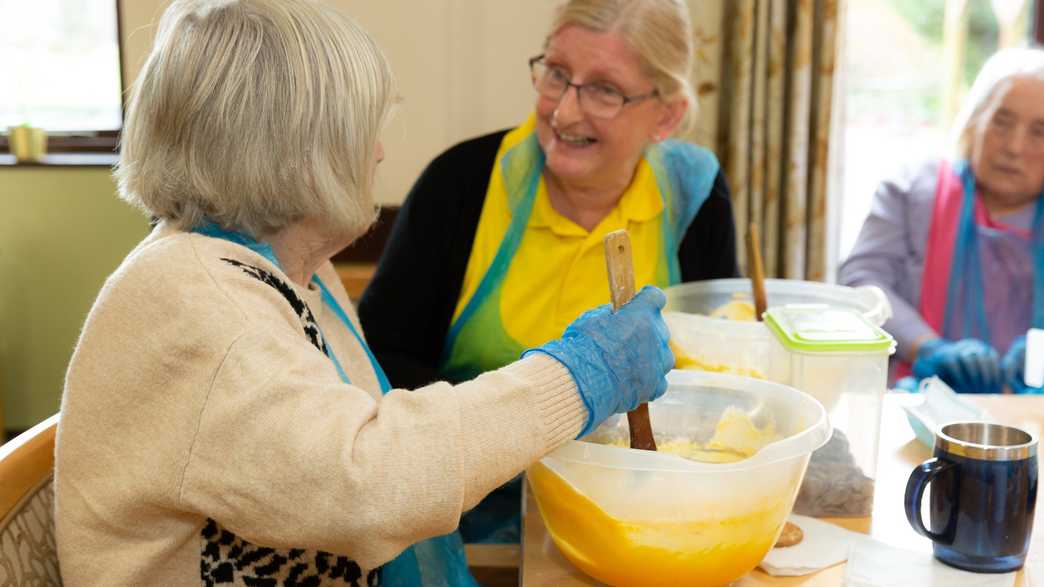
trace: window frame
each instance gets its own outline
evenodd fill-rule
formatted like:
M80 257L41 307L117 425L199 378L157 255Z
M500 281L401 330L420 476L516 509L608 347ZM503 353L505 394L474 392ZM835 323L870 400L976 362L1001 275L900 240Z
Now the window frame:
M122 125L120 130L67 132L54 131L48 135L48 153L100 153L117 154ZM115 3L116 13L116 27L120 78L121 82L121 121L125 120L126 110L126 77L124 53L124 42L121 0L111 0ZM1044 45L1044 0L1033 0L1033 37L1037 44ZM0 155L9 155L10 151L7 134L0 133Z
M1037 44L1044 46L1044 0L1034 0L1034 25L1033 36Z
M58 130L48 131L47 144L47 154L82 153L98 153L114 155L118 153L119 140L126 114L126 73L125 69L123 24L121 4L123 0L112 0L115 4L117 47L120 83L121 128L117 130L73 131L64 131ZM0 155L10 155L9 137L5 132L0 134Z

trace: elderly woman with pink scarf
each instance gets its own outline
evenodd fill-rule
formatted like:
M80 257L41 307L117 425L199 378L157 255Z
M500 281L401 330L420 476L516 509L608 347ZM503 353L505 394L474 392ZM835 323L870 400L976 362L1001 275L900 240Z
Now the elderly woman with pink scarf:
M892 304L895 316L884 325L898 340L896 377L911 374L917 379L936 375L959 392L1000 392L1006 385L1011 391L1040 393L1044 390L1025 386L1023 371L1027 329L1044 327L1044 49L1029 48L1002 50L986 61L955 124L956 158L929 162L881 184L852 254L841 267L840 281L847 285L875 284L884 289Z

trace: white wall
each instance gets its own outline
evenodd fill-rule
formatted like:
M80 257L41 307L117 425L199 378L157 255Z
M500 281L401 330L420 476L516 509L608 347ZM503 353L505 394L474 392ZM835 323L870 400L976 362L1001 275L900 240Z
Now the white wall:
M335 0L336 4L360 22L385 50L397 79L403 102L385 134L386 160L382 163L378 183L378 198L384 203L399 203L428 161L447 147L463 139L518 124L532 108L535 96L530 83L526 60L539 53L554 5L553 0L528 0L524 2L491 2L483 0L383 0Z
M384 138L387 159L381 164L377 188L380 203L399 204L420 172L431 158L458 141L520 123L533 107L535 97L529 79L526 60L540 52L557 0L326 0L357 20L378 41L391 63L403 101ZM125 85L134 79L152 43L156 22L170 0L120 0L123 20ZM718 79L721 47L719 31L722 15L721 3L689 0L697 44L695 85ZM712 91L700 98L701 115L693 138L700 143L713 146L717 127L717 91Z
M389 58L403 100L384 137L386 157L379 171L378 198L382 203L400 203L419 173L431 158L459 140L515 125L527 115L535 101L525 60L539 53L556 0L529 0L514 2L475 0L333 0L329 2L357 20L377 41ZM135 77L151 45L155 25L168 0L122 0L125 72L129 81Z

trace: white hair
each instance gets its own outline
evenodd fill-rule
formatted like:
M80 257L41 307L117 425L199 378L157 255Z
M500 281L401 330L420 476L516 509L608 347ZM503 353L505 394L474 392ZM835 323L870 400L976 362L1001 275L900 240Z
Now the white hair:
M675 130L675 134L684 134L694 123L696 111L696 101L690 78L694 60L694 44L688 6L681 0L570 0L559 7L548 39L566 26L575 25L597 32L614 32L620 34L636 52L646 74L661 97L668 99L680 97L688 104L683 120Z
M392 103L393 81L387 61L372 39L351 19L313 0L175 0L163 15L155 44L133 88L121 144L121 156L115 172L120 196L151 214L188 230L206 220L259 237L306 217L322 217L332 231L354 237L361 235L377 216L372 192L377 140Z
M999 90L1006 90L1014 78L1026 77L1044 81L1044 49L1036 47L1002 49L990 57L983 66L970 89L961 109L955 118L951 133L951 137L957 157L970 159L976 131L981 119Z

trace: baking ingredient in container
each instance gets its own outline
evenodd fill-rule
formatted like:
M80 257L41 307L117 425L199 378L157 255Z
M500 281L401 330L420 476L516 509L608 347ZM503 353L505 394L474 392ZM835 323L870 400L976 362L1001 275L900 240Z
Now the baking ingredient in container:
M861 517L870 515L873 508L874 480L864 474L855 462L846 435L840 430L835 428L831 438L824 446L812 454L806 474L794 506L794 513L816 517Z

